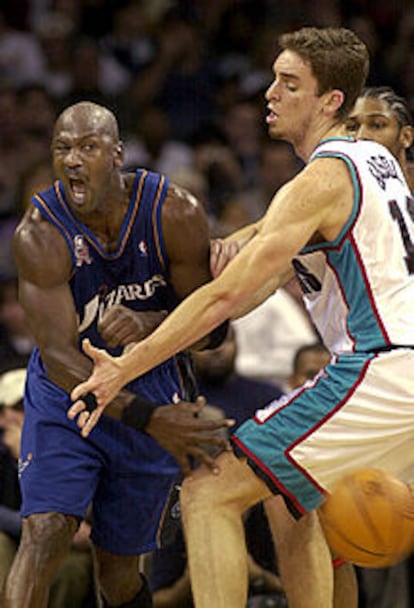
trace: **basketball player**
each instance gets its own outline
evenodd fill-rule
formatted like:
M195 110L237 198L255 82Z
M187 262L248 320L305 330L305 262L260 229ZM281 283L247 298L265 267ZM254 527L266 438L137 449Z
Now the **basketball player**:
M414 135L413 119L407 101L402 97L397 95L391 87L368 87L363 90L345 122L345 131L347 135L363 139L371 139L383 144L397 158L412 192L414 191L414 172L413 163L408 161L408 152L413 143ZM410 585L409 561L405 561L388 568L369 568L359 569L358 574L362 589L363 601L367 608L383 606L409 605ZM342 575L343 567L335 570L336 575Z
M412 164L408 162L407 152L413 143L414 137L413 119L407 101L402 97L398 96L391 87L367 87L362 92L345 122L345 134L362 139L371 139L385 146L397 159L411 188L414 192L414 178Z
M195 456L210 464L212 459L198 448L201 442L225 445L223 440L204 432L224 426L220 421L198 421L193 418L203 403L185 403L157 406L186 398L179 360L173 357L131 385L114 401L112 414L128 424L107 417L85 442L65 413L70 403L69 392L93 367L79 348L81 336L89 336L118 355L128 340L132 315L136 333L147 333L178 301L210 278L208 263L209 236L206 217L201 204L160 175L141 170L128 174L122 173L123 149L114 115L104 107L85 102L70 107L58 117L53 133L52 150L54 171L58 180L51 188L35 196L15 235L15 251L19 272L20 298L37 344L28 367L20 472L22 495L23 531L20 546L5 587L2 608L46 607L50 580L70 547L71 540L90 503L93 503L93 534L103 606L151 607L151 598L138 569L138 555L155 547L157 528L180 463L185 470L189 469L188 456ZM221 332L212 335L213 344L223 337Z
M202 336L240 309L291 277L293 267L301 283L307 307L333 359L316 378L297 390L259 411L232 436L235 453L224 452L216 458L221 471L215 476L203 465L183 484L181 498L196 608L242 608L246 601L246 556L241 521L243 511L274 493L279 496L278 526L285 528L294 525L292 515L297 518L318 508L337 480L354 468L374 466L387 469L403 479L411 475L407 454L413 454L414 406L412 396L414 389L414 233L411 194L397 161L380 143L342 138L344 120L361 91L369 67L367 48L353 32L342 28L306 28L280 36L281 51L273 65L274 79L267 91L269 135L289 141L308 165L275 195L263 219L251 228L250 239L218 277L192 294L147 338L117 359L85 342L85 350L94 360L94 374L71 393L75 402L70 412L86 435L122 386ZM299 545L294 547L281 572L290 608L331 608L333 600L331 557L316 517ZM298 552L308 552L308 568L301 573L301 581L289 576L297 567ZM99 405L94 412L86 412L84 401L92 391Z

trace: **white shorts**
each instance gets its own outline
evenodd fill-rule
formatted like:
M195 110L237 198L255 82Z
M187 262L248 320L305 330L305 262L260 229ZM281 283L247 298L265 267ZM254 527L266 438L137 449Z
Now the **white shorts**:
M257 412L254 417L239 428L232 439L237 454L247 456L249 463L275 493L282 493L290 509L297 516L315 508L321 503L325 494L331 490L334 483L345 474L359 468L375 467L385 469L405 481L414 481L414 349L395 349L389 352L340 354L311 381Z

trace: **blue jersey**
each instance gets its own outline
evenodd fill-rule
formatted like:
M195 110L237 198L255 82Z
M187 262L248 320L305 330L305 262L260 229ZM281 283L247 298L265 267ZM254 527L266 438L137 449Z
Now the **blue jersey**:
M161 213L168 185L168 179L160 175L143 170L137 170L127 213L124 220L117 249L111 253L107 253L91 230L73 214L66 200L62 184L58 181L49 189L36 195L32 200L43 216L55 226L66 240L72 259L72 274L70 285L78 317L79 327L79 345L86 336L96 346L106 349L113 355L120 355L121 348L110 348L98 333L98 322L107 308L119 304L136 311L170 311L177 304L177 298L168 280L168 260L165 249L161 223ZM171 359L129 384L127 388L159 403L170 403L175 395L182 396L181 378L176 360ZM32 360L41 366L39 353L35 352Z
M75 422L66 417L71 398L63 389L48 379L39 351L35 348L28 367L20 468L20 480L22 491L22 516L28 516L34 513L57 512L84 518L88 505L93 504L93 542L107 551L133 556L153 550L156 544L158 527L178 468L176 461L150 435L137 431L104 414L86 441L80 434ZM106 252L89 228L71 213L61 182L56 182L53 187L36 195L32 201L47 221L51 222L65 238L72 257L72 270L70 286L78 317L80 345L82 339L88 337L92 343L118 355L122 349L110 349L98 333L98 320L107 308L119 304L137 311L169 311L176 305L177 297L168 281L168 262L162 233L161 214L169 182L165 177L138 169L117 249L110 253ZM177 397L183 397L183 388L176 358L169 360L128 385L129 389L159 404L170 403Z

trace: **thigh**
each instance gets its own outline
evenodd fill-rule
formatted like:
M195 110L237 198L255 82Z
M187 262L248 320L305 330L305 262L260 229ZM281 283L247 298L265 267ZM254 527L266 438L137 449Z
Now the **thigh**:
M23 427L21 447L21 458L19 464L19 474L22 497L21 514L25 517L35 513L55 512L84 518L88 507L92 500L104 463L103 456L91 442L83 439L80 435L79 430L66 416L66 412L63 408L55 409L51 406L40 411L28 404L25 409L25 418Z
M92 537L94 544L109 553L123 555L139 555L153 550L157 544L157 538L166 505L175 480L178 474L178 467L174 459L149 436L129 428L115 420L104 417L100 426L99 433L95 438L106 452L106 466L101 475L94 499L93 508L94 523Z

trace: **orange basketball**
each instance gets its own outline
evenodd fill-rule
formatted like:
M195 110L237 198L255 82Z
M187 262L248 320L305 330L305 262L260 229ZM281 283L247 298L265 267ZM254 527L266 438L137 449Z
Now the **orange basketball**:
M409 486L382 469L361 469L342 477L319 510L319 515L327 541L334 553L357 565L364 567L385 567L401 561L414 550L414 495Z

